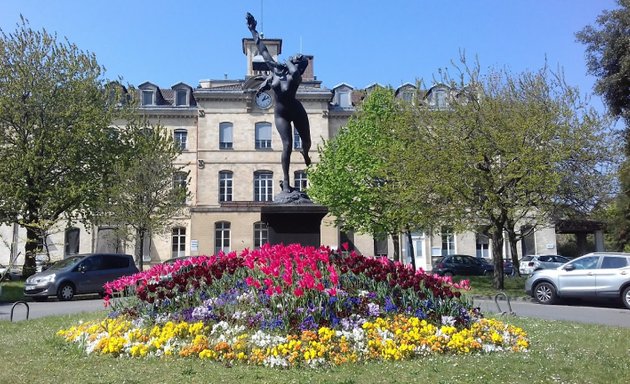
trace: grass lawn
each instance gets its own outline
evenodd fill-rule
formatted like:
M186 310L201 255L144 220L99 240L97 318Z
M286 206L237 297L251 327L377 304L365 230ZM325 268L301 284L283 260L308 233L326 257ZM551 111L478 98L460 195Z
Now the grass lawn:
M435 383L625 383L630 375L630 366L627 362L630 351L630 328L620 328L519 318L502 319L527 330L530 338L531 348L529 353L503 353L455 356L451 355L427 357L401 362L377 362L349 365L326 369L293 369L285 370L239 365L228 367L218 363L189 358L149 359L114 358L110 356L89 356L55 336L56 331L84 320L105 317L106 311L89 314L60 316L17 322L0 321L0 362L0 383L18 382L31 383L231 383L408 383L422 382Z
M511 298L524 298L528 297L525 292L524 287L527 277L505 277L504 282L504 290L498 290L493 287L492 277L482 276L469 276L465 277L455 276L453 281L459 281L463 279L467 279L470 280L471 290L465 293L475 296L489 296L494 297L499 292L505 292L505 294Z

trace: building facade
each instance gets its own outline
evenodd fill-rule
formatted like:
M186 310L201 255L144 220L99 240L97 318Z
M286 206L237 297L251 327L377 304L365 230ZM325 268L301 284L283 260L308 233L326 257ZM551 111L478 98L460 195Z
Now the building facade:
M165 126L183 151L176 162L191 172L174 176L174 183L185 183L188 176L191 196L186 203L187 209L164 234L152 234L143 245L144 261L148 264L157 263L173 257L212 254L258 247L268 240L267 226L259 219L262 205L269 204L280 190L281 170L281 140L274 126L274 102L272 94L256 97L256 91L266 75L253 39L243 39L242 47L248 70L244 79L203 80L195 87L180 82L167 89L147 81L139 85L137 91L141 112L153 122ZM310 62L297 95L307 111L311 131L313 164L318 162L317 147L334 136L352 115L361 99L373 86L358 91L344 82L328 90L315 76L313 56L309 56ZM474 233L455 234L445 229L440 233L412 233L413 255L409 251L409 242L402 236L402 256L406 263L415 257L415 265L426 270L431 270L432 257L455 253L489 257L489 242L486 236ZM61 223L41 242L53 261L73 254L98 251L133 252L136 245L116 238L112 228L86 228L79 225L69 227ZM334 226L332 218L325 217L321 229L322 245L337 247L344 243L366 255L394 256L392 239L375 239L370 236L342 232ZM7 264L11 254L20 265L24 260L17 250L24 250L25 231L16 226L2 226L0 234L5 246L0 251L0 263ZM295 131L291 164L291 182L296 189L304 189L308 184L306 169L300 154L301 142ZM552 227L533 232L533 244L523 253L556 253L555 233ZM450 90L444 86L437 86L423 92L422 97L436 107L445 107ZM413 84L405 84L397 89L398 97L411 100L419 91ZM268 39L264 41L275 59L282 51L282 40Z

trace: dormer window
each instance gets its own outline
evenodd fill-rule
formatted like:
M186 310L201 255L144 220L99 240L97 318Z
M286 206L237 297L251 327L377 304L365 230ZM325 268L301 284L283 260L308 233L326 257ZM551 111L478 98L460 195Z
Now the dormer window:
M403 91L402 94L402 99L407 102L411 102L413 101L413 97L414 95L413 91Z
M180 89L175 91L175 105L178 106L187 106L189 105L188 98L188 91L185 89Z
M347 108L351 107L351 96L350 91L346 89L347 90L340 90L338 93L338 105L343 108Z
M142 105L144 106L148 106L155 105L155 91L151 90L143 90L142 93Z
M442 88L437 88L432 91L430 96L429 103L430 107L436 109L444 109L448 108L448 97L447 90Z

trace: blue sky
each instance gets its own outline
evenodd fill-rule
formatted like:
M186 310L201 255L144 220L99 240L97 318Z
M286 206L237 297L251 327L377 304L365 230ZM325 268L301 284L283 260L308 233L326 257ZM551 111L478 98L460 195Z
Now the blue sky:
M100 63L106 67L108 78L121 77L134 86L148 80L162 87L169 87L181 81L195 87L201 79L243 78L246 70L245 57L242 52L241 39L250 36L245 24L244 14L248 11L254 14L265 37L283 39L283 59L298 52L315 55L315 75L329 88L343 82L359 88L375 83L396 86L421 79L430 84L440 68L449 67L452 60L457 60L462 49L470 59L477 56L482 67L505 66L514 72L540 68L546 60L552 68L562 67L569 83L579 87L582 93L591 93L595 78L587 76L583 45L575 41L575 33L588 24L593 24L602 10L616 8L615 0L411 0L374 1L370 0L324 0L289 2L282 0L176 1L146 0L71 1L1 0L0 5L0 26L6 33L14 30L20 14L24 15L35 29L45 28L96 54ZM599 97L592 99L598 105Z

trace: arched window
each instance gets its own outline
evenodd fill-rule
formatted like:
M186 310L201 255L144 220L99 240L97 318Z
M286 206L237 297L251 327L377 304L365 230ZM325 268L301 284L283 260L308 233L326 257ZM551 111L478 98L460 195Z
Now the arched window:
M230 252L230 223L225 221L215 222L215 255L222 251L226 253Z
M219 171L219 202L225 202L232 201L233 183L233 172L229 171Z
M263 201L273 201L273 173L269 171L256 171L254 174L254 201L260 202Z

